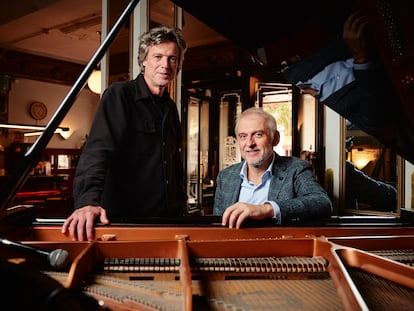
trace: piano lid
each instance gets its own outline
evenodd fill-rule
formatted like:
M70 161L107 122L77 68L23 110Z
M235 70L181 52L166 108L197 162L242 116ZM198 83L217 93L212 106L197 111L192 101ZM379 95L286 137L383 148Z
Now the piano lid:
M203 3L190 0L171 0L177 5L221 34L259 58L266 66L280 70L283 62L289 65L298 59L306 59L341 35L344 21L357 8L367 17L373 35L376 53L383 70L374 75L372 79L363 84L364 90L355 95L355 89L360 90L358 85L351 87L333 101L323 102L358 127L374 137L413 164L414 162L414 21L411 16L414 11L414 2L407 0L348 0L336 1L324 0L306 1L302 0L288 1L255 0L248 4L238 1L211 0ZM287 75L287 80L294 83L294 79Z

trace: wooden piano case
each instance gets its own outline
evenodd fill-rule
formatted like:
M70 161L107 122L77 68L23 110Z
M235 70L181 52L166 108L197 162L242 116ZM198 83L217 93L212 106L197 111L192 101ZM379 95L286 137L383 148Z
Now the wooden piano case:
M59 232L60 227L54 226L31 227L30 234L35 240L21 242L42 249L53 250L59 248L67 250L70 257L70 264L62 270L53 271L33 256L25 255L2 246L0 258L4 260L19 260L37 268L49 277L57 280L67 288L79 288L103 304L110 310L339 310L404 310L414 303L414 236L414 227L390 227L374 226L315 228L310 227L260 228L232 229L217 227L104 226L96 228L97 240L92 242L73 242Z

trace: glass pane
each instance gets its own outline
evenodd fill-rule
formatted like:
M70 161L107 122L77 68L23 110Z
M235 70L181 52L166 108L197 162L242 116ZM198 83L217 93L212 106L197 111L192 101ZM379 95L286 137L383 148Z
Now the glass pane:
M58 163L57 168L60 169L68 169L70 168L70 164L69 155L58 155Z
M235 120L237 115L241 113L242 105L240 92L227 92L221 94L220 99L220 113L219 136L219 149L220 153L219 164L219 171L233 164L237 163L241 161L241 157L239 149L234 132Z
M397 155L372 136L367 134L347 121L346 142L346 169L345 176L346 182L345 187L345 208L353 210L358 213L364 211L396 212L397 208Z
M280 141L278 145L273 148L279 155L286 156L292 156L292 132L293 128L292 123L292 94L290 85L267 83L258 84L257 99L258 97L258 105L275 117L280 135Z
M197 207L198 203L199 189L199 185L198 181L199 175L198 159L199 153L198 154L199 146L199 99L192 97L190 97L188 105L187 142L188 145L187 150L187 189L189 210Z
M187 183L188 205L188 213L194 213L203 212L203 206L206 193L210 191L212 180L209 175L209 101L191 96L188 101L187 132Z

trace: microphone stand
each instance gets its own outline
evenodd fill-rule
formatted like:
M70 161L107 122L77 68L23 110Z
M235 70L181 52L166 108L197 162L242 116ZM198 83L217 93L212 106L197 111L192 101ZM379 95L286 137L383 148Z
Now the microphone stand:
M84 87L90 75L104 56L111 44L120 30L132 13L139 0L131 0L114 25L104 40L70 90L47 125L45 130L38 138L25 154L14 172L8 180L0 194L0 218L3 217L10 203L13 199L18 191L22 188L31 170L40 157L53 135L55 131L69 111L80 92Z

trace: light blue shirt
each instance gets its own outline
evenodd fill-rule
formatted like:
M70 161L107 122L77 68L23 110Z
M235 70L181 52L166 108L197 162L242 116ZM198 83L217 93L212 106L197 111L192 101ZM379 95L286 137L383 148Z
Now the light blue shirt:
M323 101L336 91L347 85L355 80L353 69L360 70L364 70L368 69L371 65L370 63L360 64L354 64L353 58L348 58L350 59L335 62L328 65L320 72L307 81L304 82L300 81L297 84L298 87L303 88L307 88L309 87L319 92L315 96L319 101Z
M244 162L240 172L240 176L242 180L242 182L239 197L239 202L254 204L261 204L268 203L272 205L274 212L275 217L280 224L280 208L276 202L268 200L268 196L270 184L270 182L272 175L272 170L274 159L274 154L273 159L269 166L265 172L262 176L262 180L260 184L256 185L247 179L247 162Z

